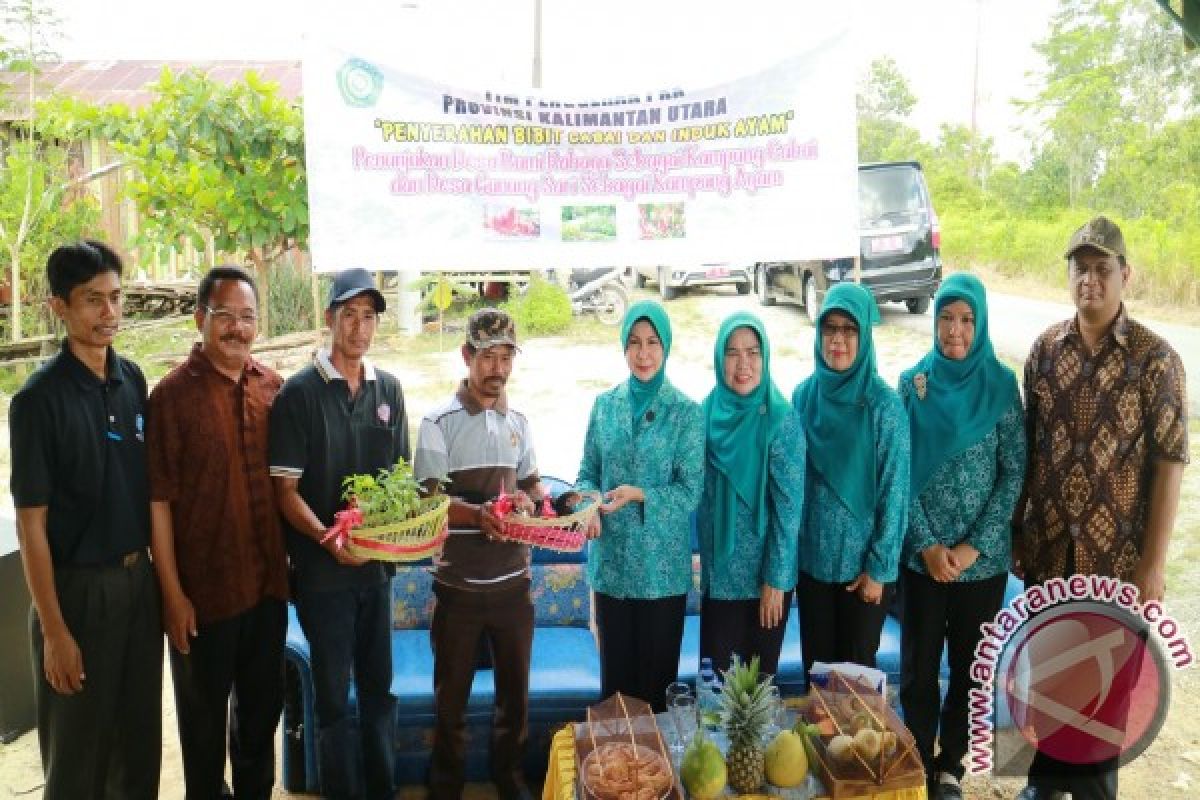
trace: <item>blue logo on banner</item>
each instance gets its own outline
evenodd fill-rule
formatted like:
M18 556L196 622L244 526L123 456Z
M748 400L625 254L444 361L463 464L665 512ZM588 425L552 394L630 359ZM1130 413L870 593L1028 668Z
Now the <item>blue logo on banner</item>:
M369 62L357 58L353 58L346 61L337 73L338 88L346 104L353 107L362 108L373 106L377 101L383 87L383 77L379 69Z

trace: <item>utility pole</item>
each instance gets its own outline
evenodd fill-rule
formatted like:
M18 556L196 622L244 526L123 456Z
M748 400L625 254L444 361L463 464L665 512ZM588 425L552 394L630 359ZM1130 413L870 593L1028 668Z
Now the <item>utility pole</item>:
M971 161L972 177L983 186L986 179L981 162L977 116L979 93L979 82L981 39L983 0L976 0L976 24L971 113Z
M541 89L541 0L533 0L533 89Z

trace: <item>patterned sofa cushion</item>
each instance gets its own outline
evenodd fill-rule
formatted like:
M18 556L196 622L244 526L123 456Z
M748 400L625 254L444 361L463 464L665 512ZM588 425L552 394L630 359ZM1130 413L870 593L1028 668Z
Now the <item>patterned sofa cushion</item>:
M578 563L558 564L543 564L535 563L532 567L532 581L531 592L535 609L535 626L588 627L590 619L590 592L583 565Z
M396 573L392 580L393 608L393 628L398 629L428 629L431 624L433 608L435 600L432 589L432 578L428 566L398 566Z

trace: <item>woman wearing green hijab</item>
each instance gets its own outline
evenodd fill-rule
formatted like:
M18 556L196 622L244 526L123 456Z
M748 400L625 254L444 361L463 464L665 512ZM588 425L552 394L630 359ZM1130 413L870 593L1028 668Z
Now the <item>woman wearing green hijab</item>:
M904 612L900 700L930 781L930 798L960 798L964 758L968 745L968 698L971 685L970 670L981 624L993 618L1002 604L1011 560L1010 520L1023 483L1026 459L1024 420L1016 378L996 357L989 337L986 295L983 284L974 275L959 273L944 280L935 298L934 348L919 362L900 376L899 393L906 407L912 433L912 494L901 576ZM948 654L950 678L944 703L940 703L938 675L944 645ZM934 758L934 738L940 739L940 753Z
M851 662L873 667L887 606L888 585L896 580L899 553L907 523L910 453L908 422L900 398L877 374L871 326L880 318L871 292L857 284L841 283L830 289L818 315L814 374L795 389L792 402L804 423L807 440L805 520L800 537L798 595L803 653L806 669L816 662Z
M718 671L728 668L733 652L746 661L758 655L763 672L776 674L797 571L796 556L804 493L805 442L800 420L771 379L769 342L762 323L753 313L737 312L725 319L718 333L714 349L715 386L703 404L707 439L704 490L697 519L701 572L700 658L711 658Z
M577 483L579 489L603 492L600 529L588 552L588 573L593 592L601 667L602 694L606 697L617 691L640 698L662 712L666 687L676 679L683 629L687 593L692 581L690 546L691 517L703 488L705 436L700 407L668 382L664 369L671 345L671 326L665 310L657 303L642 301L629 308L621 329L621 340L631 377L597 397L591 411Z

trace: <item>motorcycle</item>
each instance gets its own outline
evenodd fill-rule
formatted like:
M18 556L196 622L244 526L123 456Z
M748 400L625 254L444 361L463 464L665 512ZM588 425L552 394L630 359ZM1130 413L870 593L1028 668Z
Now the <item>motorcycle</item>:
M622 270L617 268L604 267L592 269L571 269L568 285L568 292L572 305L572 310L575 315L594 314L600 322L610 325L618 325L623 318L629 303L627 292L621 282Z

